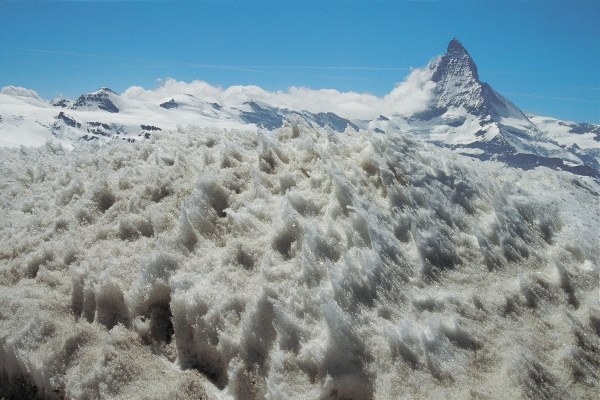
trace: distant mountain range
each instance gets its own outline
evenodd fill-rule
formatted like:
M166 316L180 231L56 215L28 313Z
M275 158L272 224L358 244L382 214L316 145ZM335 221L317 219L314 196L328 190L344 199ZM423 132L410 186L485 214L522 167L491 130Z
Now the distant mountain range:
M392 131L405 133L422 140L453 149L459 153L483 160L496 160L518 168L529 169L542 166L600 178L600 125L563 121L553 118L526 114L486 83L480 81L476 65L467 51L458 40L452 39L445 54L431 61L425 68L430 74L433 85L432 96L428 109L411 115L393 113L368 120L346 118L329 111L310 112L252 99L236 105L221 104L183 93L156 101L134 99L118 94L107 88L81 95L77 100L57 99L49 102L39 98L34 91L11 86L3 88L0 97L0 146L39 145L51 138L69 146L81 141L123 139L130 141L148 139L156 132L175 129L180 126L193 126L235 129L276 129L288 124L296 123L322 127L336 132L365 129L377 134L385 134Z

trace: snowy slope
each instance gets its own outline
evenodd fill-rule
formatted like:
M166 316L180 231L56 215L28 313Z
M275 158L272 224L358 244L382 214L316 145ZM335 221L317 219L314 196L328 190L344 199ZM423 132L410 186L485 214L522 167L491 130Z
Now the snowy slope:
M148 141L81 144L70 152L53 145L0 153L0 396L87 399L175 398L255 399L594 398L600 388L600 308L599 185L594 180L544 168L523 171L473 159L393 133L381 134L349 131L343 134L302 124L269 132L196 130L174 133L157 132Z
M41 99L33 92L24 91L14 87L4 87L0 93L0 146L4 147L33 146L39 146L44 144L48 140L52 138L50 125L53 118L54 111L50 108L46 102ZM60 140L63 144L70 145L69 140Z
M49 139L70 147L82 141L120 139L131 141L149 138L153 133L164 130L175 130L191 126L241 130L274 129L300 119L313 126L327 126L342 133L346 128L359 129L353 123L330 112L311 112L278 107L255 101L234 102L226 106L198 98L190 94L178 94L155 101L146 101L135 96L135 89L120 95L107 88L80 96L75 102L60 98L46 103L34 93L25 89L9 87L0 96L0 146L7 147L43 145Z
M256 129L256 126L247 124L226 112L220 112L211 105L192 97L182 101L182 107L178 109L165 109L159 105L122 97L105 87L95 92L83 95L75 102L61 101L46 102L40 99L4 94L0 94L0 146L39 145L44 144L48 139L72 145L82 141L117 138L135 140L149 137L152 133L162 130L175 130L180 126L209 126L217 128L238 129Z
M570 121L563 121L555 118L532 115L527 116L546 136L563 146L567 147L576 146L582 149L589 149L596 150L600 149L600 126L592 124L582 123L578 123Z

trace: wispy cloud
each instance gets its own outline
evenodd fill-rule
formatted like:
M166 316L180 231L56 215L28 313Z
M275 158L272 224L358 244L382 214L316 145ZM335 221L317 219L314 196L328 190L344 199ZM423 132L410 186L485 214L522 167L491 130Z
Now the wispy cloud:
M38 94L33 90L21 87L10 85L12 86L5 86L0 89L0 93L13 96L20 97L26 97L41 100Z

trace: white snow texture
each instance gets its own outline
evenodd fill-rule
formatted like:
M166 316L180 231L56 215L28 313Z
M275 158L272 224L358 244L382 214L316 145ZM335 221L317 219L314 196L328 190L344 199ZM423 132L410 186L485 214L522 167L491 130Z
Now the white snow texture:
M39 148L0 149L0 398L131 399L425 399L448 398L490 399L595 398L600 390L600 319L599 186L594 180L544 168L525 172L490 162L481 162L395 134L382 135L351 131L341 133L295 125L268 132L187 129L174 133L155 133L151 140L132 143L83 144L68 152L53 143Z

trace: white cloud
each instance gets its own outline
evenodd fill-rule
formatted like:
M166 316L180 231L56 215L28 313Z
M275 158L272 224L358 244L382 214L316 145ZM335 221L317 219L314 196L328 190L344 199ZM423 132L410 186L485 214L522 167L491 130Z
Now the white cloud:
M38 94L33 90L17 86L6 86L0 89L0 93L13 96L22 97L32 98L37 100L41 100Z
M368 119L375 118L381 114L398 114L409 115L426 109L431 99L434 84L431 80L432 70L427 68L423 69L418 68L412 70L410 74L389 93L382 97L366 93L348 92L343 92L333 89L321 89L317 90L304 87L291 87L284 91L270 92L256 86L233 86L226 88L215 86L203 81L184 82L169 78L164 80L158 88L150 90L135 86L127 89L123 94L127 98L158 102L167 100L173 97L184 95L191 95L199 99L211 102L216 102L224 106L236 106L251 100L273 106L298 110L307 110L313 112L333 112L343 117L355 119Z

